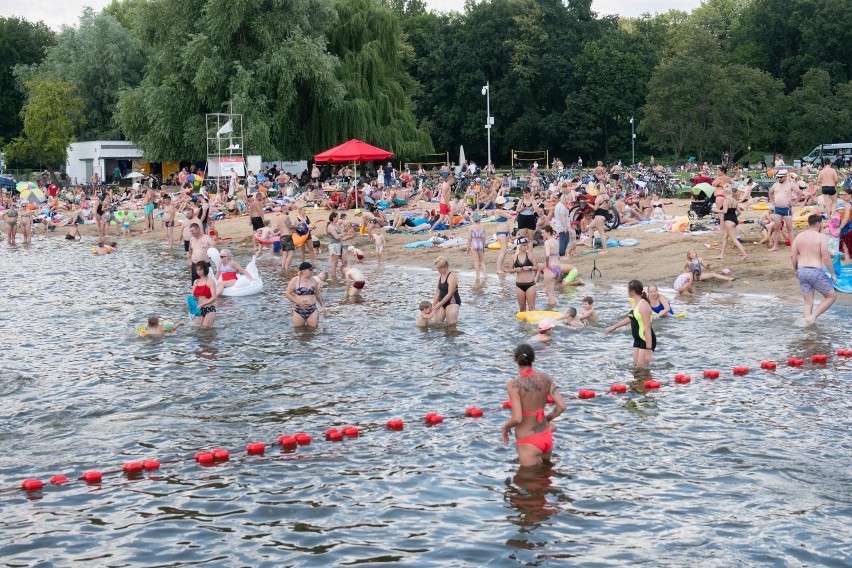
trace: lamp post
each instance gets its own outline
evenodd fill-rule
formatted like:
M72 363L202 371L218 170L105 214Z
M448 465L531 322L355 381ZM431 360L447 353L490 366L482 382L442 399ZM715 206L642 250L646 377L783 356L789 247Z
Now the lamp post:
M635 155L635 141L636 137L634 129L634 117L630 118L631 129L631 133L632 155L632 160L631 167L636 164Z
M488 162L487 167L491 165L492 161L491 156L491 143L490 130L494 123L494 119L490 114L490 82L487 82L485 86L482 87L482 95L486 96L486 123L485 128L487 132L488 154Z

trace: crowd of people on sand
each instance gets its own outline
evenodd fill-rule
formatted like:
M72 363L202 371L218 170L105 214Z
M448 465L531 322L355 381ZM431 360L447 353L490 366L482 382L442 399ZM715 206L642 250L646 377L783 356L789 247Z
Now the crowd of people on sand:
M253 278L226 248L221 251L221 263L211 267L208 249L217 247L216 220L245 215L251 227L250 239L255 256L281 254L281 269L288 270L299 263L285 290L294 327L315 328L328 311L321 287L329 280L343 280L346 296L360 296L368 281L360 265L366 254L355 246L357 239L368 242L377 262L383 262L387 233L423 233L429 247L460 248L470 255L477 282L490 275L513 274L518 312L535 312L540 289L549 309L557 306L556 289L585 286L572 260L581 245L607 255L608 223L615 214L625 226L671 219L661 194L649 190L672 170L652 162L625 167L620 162L584 170L580 159L569 169L557 158L547 172L534 163L521 177L502 175L490 165L481 170L474 162L398 170L390 163L357 174L347 165L335 169L314 164L299 176L269 168L240 177L235 172L212 188L188 180L178 187L145 182L123 192L117 187L58 187L43 180L38 183L47 189L44 203L23 202L7 192L2 195L0 218L7 224L6 241L14 246L19 230L29 245L38 225L43 233L65 226L67 240L82 240L79 227L94 224L98 241L92 252L103 255L118 250L116 239L133 235L136 223L145 224L141 232L152 232L161 222L169 248L182 240L190 273L189 305L197 324L208 329L216 323L216 299L241 276ZM837 238L846 264L852 250L852 188L847 170L839 173L828 159L817 172L785 168L779 156L774 165L774 182L768 190L768 208L759 221L768 251L779 251L782 242L790 246L791 260L805 301L804 318L810 324L835 301L832 280L836 278L823 231ZM504 436L515 427L522 464L546 457L552 444L552 421L565 406L550 376L532 369L534 348L525 343L514 352L520 373L507 385L514 412L504 427ZM720 228L719 260L731 246L743 259L749 255L738 233L741 212L760 201L751 172L723 158L719 167L688 165L682 169L695 170L692 183L709 183L713 189L712 217ZM652 321L675 314L671 301L655 287L633 279L626 287L631 306L625 318L603 329L605 335L629 324L633 340L633 360L636 367L648 368L658 343ZM420 300L416 325L458 324L462 302L458 276L444 255L434 260L437 277L432 298ZM602 325L591 296L584 296L581 305L541 320L531 344L549 342L557 325L572 328ZM673 286L676 294L691 294L698 282L734 280L727 270L718 271L691 249ZM793 208L808 204L807 229L795 236ZM548 393L557 403L555 411L543 416L543 399ZM318 254L327 249L329 270L317 271ZM493 268L485 261L485 248L500 249ZM159 318L151 316L148 335L161 336ZM308 216L320 208L330 210L327 221ZM463 227L467 236L445 238L446 233ZM814 291L825 298L814 308ZM187 179L186 170L174 179Z

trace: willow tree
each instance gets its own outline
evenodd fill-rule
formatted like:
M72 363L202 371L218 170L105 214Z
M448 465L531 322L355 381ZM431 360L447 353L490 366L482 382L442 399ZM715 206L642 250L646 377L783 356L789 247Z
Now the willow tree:
M342 105L345 92L336 76L338 59L327 51L326 31L338 21L331 0L152 0L142 6L133 18L134 29L153 51L140 87L122 92L118 103L117 120L124 133L144 150L148 157L155 160L200 158L204 156L206 139L205 113L232 112L244 114L244 151L274 158L302 158L315 149L310 143L308 128L335 129L326 121L317 121L316 116L330 113Z
M427 133L418 126L412 110L411 96L416 84L405 70L403 57L413 57L413 51L403 40L398 18L392 9L378 0L336 0L335 6L338 14L338 22L329 32L329 51L340 59L337 76L345 92L342 104L332 109L314 109L308 131L310 145L315 148L329 147L351 138L359 138L392 151L399 157L420 157L432 152L432 143Z

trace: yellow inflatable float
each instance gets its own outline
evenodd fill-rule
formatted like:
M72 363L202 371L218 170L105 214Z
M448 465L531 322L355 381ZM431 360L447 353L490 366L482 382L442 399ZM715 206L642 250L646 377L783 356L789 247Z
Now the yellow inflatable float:
M500 250L501 246L499 242L492 242L487 245L487 248L491 250Z
M765 202L758 202L753 204L749 207L753 210L756 210L761 211L770 209L770 207L769 203Z
M556 320L562 318L562 313L555 311L525 311L516 313L516 317L517 319L526 321L530 323L537 323L544 319L551 319Z

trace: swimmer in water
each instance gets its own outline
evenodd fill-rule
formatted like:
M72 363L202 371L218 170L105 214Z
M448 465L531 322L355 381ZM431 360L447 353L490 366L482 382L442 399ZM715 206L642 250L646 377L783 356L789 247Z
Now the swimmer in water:
M145 328L147 336L156 337L163 337L165 330L160 324L160 317L153 315L148 318L147 327ZM182 320L167 330L171 332L184 325L185 325L185 321Z
M552 340L552 331L554 327L553 322L547 319L541 320L538 325L538 334L532 337L532 341L538 341L547 343Z
M431 319L431 310L432 304L427 300L422 300L418 306L419 310L418 315L416 322L416 326L421 327L427 327Z
M344 273L346 289L346 295L356 296L360 295L361 291L365 285L365 278L362 272L355 268L345 268Z
M582 305L583 311L578 317L579 320L586 323L589 327L599 327L600 323L600 318L598 312L593 308L594 299L590 296L585 296L582 301Z
M567 408L565 402L553 380L549 374L533 370L532 365L535 360L534 348L527 344L521 344L516 348L513 356L519 371L518 376L508 382L507 387L511 408L511 416L502 427L502 436L504 444L509 444L509 431L515 429L516 446L521 467L539 466L544 460L550 461L553 444L552 433L556 426L551 422ZM548 393L552 398L556 407L549 413L545 414Z
M658 318L670 316L675 314L667 297L659 293L659 291L656 285L649 285L647 292L648 297L651 308L654 313L654 317Z
M583 320L579 319L577 309L573 307L569 307L563 314L560 319L566 323L570 327L577 328L581 328L585 326Z

